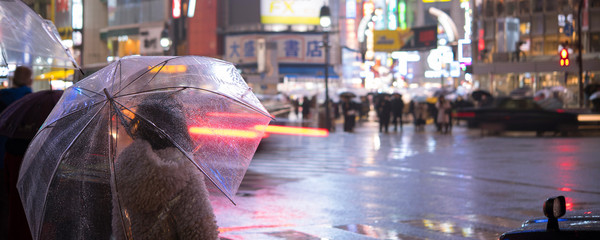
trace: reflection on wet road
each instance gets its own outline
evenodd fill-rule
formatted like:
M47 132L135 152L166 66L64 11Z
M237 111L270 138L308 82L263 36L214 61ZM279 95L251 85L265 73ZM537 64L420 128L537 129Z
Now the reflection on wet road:
M254 158L238 192L235 207L226 201L213 200L222 239L496 239L502 232L518 227L525 219L543 216L541 210L543 201L549 196L566 195L569 209L575 210L600 206L600 186L597 182L600 164L596 159L599 152L600 138L538 138L526 136L480 137L478 132L471 132L463 128L455 128L451 135L440 135L429 129L423 133L415 133L409 124L402 133L379 134L375 123L368 122L358 127L355 133L336 132L325 138L273 135L264 140Z

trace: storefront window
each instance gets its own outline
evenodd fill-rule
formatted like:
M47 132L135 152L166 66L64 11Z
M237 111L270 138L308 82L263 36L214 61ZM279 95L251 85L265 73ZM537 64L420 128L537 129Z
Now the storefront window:
M546 35L544 38L544 55L551 55L553 56L558 54L558 50L559 42L558 37L555 35Z
M534 56L538 56L543 55L543 48L544 44L543 39L542 37L535 37L537 38L532 38L531 49L531 55Z

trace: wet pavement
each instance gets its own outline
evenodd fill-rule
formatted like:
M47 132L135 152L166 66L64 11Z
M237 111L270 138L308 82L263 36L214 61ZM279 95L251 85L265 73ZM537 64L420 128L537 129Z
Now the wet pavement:
M535 137L534 133L508 133L501 136L481 136L479 131L456 126L449 135L437 134L429 124L424 132L415 132L412 125L405 125L402 132L379 133L376 122L360 122L353 133L344 133L338 122L337 131L324 138L295 136L273 135L263 141L251 164L235 199L237 206L222 200L213 200L222 239L470 239L496 239L501 233L518 227L525 219L543 216L542 205L545 198L563 194L567 199L568 210L600 208L600 185L597 180L600 173L600 137L589 136L569 137Z

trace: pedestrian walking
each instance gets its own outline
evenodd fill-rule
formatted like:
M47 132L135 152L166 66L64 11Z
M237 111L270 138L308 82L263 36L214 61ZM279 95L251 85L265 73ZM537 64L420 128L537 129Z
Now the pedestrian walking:
M426 121L428 114L428 104L424 102L413 102L414 108L413 112L414 116L414 119L415 131L424 131L424 126L425 128Z
M446 135L449 131L450 120L450 116L452 108L450 102L444 98L446 97L442 95L438 97L438 102L436 103L437 115L437 122L439 130L438 131Z
M138 107L130 131L135 140L124 150L115 162L115 177L116 181L113 195L118 197L113 197L112 224L113 234L116 239L126 239L130 233L132 238L147 239L218 239L218 228L213 210L209 199L204 176L182 152L179 148L189 151L193 151L193 145L181 105L165 93L164 97L145 99ZM173 139L180 139L179 146L175 146L165 132L170 132ZM154 125L169 126L164 132L157 129ZM152 124L141 116L155 116ZM121 219L128 219L124 223Z
M394 127L394 131L397 131L397 127L399 124L400 128L400 131L402 131L403 125L403 120L402 118L404 110L404 105L405 105L401 94L394 94L391 103L392 119L392 123Z
M305 120L309 119L310 115L311 102L309 98L306 96L303 97L302 106L302 116L304 120Z
M388 133L388 128L391 116L392 107L389 95L385 94L380 100L378 103L377 107L379 116L379 132L383 132Z
M356 118L358 107L356 103L352 101L349 97L342 97L342 104L341 109L342 107L342 113L344 117L344 131L347 132L353 132L353 129L355 125Z

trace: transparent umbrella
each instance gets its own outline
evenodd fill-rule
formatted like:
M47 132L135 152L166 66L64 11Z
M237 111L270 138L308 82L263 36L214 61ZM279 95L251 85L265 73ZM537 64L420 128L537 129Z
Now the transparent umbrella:
M51 21L42 19L40 16L20 0L1 0L0 3L0 64L5 65L10 64L25 65L29 65L33 63L38 66L47 66L67 68L79 68L67 48L63 46L55 26Z
M233 202L233 198L271 118L231 63L210 58L187 56L183 57L127 57L111 64L68 88L46 120L31 143L25 156L17 185L34 239L108 239L111 235L111 222L115 216L113 207L119 207L128 237L132 227L126 224L133 221L135 210L122 196L124 189L135 188L137 183L124 181L137 172L123 157L143 145L136 145L140 139L148 141L152 149L176 148L170 155L182 155L188 170L172 177L189 176L191 169L202 174L211 193L223 194ZM166 180L152 183L158 185L167 184L164 188L140 194L156 194L156 198L175 189L175 185L168 185ZM159 172L148 171L145 177L151 177ZM163 204L170 206L175 199Z

